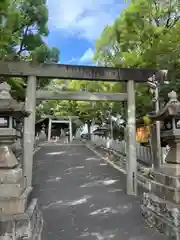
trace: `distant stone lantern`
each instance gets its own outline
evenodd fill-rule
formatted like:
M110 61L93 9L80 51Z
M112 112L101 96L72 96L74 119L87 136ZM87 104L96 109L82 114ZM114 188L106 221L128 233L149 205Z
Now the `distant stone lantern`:
M162 122L161 134L161 138L169 145L170 149L166 156L165 161L159 168L155 169L153 173L154 179L151 184L151 193L144 193L143 199L142 210L146 222L153 226L157 227L161 231L167 234L171 239L180 240L180 102L178 101L176 92L173 91L168 94L170 100L166 105L160 112L153 116L151 116L152 120L158 121Z
M27 187L26 181L21 164L16 157L13 150L15 144L20 136L19 134L21 130L20 128L20 124L24 118L24 117L28 116L28 112L25 109L23 103L19 103L11 97L10 92L10 86L6 83L2 83L0 86L0 239L6 239L8 240L12 239L16 240L23 239L41 239L41 235L43 224L42 215L38 208L37 200L31 198L32 187Z
M170 147L170 150L165 159L166 163L172 163L179 164L180 162L180 103L177 99L177 95L176 92L172 91L172 92L168 94L168 95L170 99L165 108L164 114L163 119L164 117L163 125L161 131L161 136L164 141L167 142Z

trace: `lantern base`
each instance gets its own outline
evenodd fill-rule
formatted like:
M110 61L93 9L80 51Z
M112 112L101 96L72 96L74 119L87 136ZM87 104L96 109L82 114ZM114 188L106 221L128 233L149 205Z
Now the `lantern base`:
M149 193L144 193L143 198L143 202L141 206L142 214L144 218L147 225L151 227L154 227L161 232L166 234L170 239L176 240L180 240L180 205L173 204L160 198L153 194Z
M1 217L1 214L6 215L21 214L25 212L28 206L28 204L32 190L32 187L29 187L24 190L24 191L20 196L16 197L10 197L12 196L6 197L1 197L0 195L0 211L1 209L0 215Z
M167 164L162 166L157 170L155 170L153 174L155 180L151 184L151 193L144 193L143 198L143 202L141 206L142 212L143 215L147 224L157 228L159 231L164 233L171 238L175 240L180 240L180 164Z
M174 143L169 144L170 146L170 150L167 155L165 159L165 162L171 164L171 163L174 164L180 164L180 144L179 140L177 141L174 140Z
M15 183L9 183L1 184L0 182L0 192L1 196L0 197L0 202L2 198L18 198L23 192L26 186L26 178L23 177L20 179Z
M29 206L25 212L25 213L13 215L0 215L0 227L1 225L0 232L0 239L5 240L17 240L21 239L34 240L41 240L42 238L43 220L41 212L39 209L37 199L32 199L32 200Z

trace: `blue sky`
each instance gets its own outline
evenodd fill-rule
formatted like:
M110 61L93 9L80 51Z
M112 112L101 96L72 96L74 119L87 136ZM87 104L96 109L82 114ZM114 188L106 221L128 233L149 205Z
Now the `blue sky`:
M91 65L94 49L96 39L100 36L105 26L112 23L120 13L122 9L126 7L125 0L48 0L49 18L49 29L50 33L47 40L49 46L54 46L60 48L60 63L73 64Z

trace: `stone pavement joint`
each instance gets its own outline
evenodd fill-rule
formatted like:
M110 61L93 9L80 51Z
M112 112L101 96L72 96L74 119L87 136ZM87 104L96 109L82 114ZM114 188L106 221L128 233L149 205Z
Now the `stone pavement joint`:
M141 215L140 206L141 196L135 197L126 195L125 190L126 179L124 174L111 167L98 156L90 150L84 145L73 144L55 145L43 145L40 150L34 154L34 160L33 185L34 189L33 196L39 199L40 205L44 218L44 223L43 240L55 240L59 239L64 240L112 240L167 240L166 236L155 231L155 229L147 228Z

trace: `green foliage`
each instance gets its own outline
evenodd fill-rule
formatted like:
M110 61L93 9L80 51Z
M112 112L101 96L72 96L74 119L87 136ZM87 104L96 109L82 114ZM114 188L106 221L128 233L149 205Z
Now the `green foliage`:
M0 60L25 60L32 61L40 63L46 62L51 63L57 63L59 56L59 50L55 48L49 48L42 38L48 36L48 29L47 25L48 17L48 10L46 4L46 0L1 0L0 7ZM23 99L24 97L24 87L25 81L22 79L18 79L14 78L7 81L12 85L12 90L16 97ZM41 81L37 84L41 87L48 83L47 79L46 81ZM4 79L0 80L3 81Z
M58 101L51 100L47 101L43 101L41 105L38 108L39 115L46 114L44 115L53 114L59 116L78 116L82 122L87 122L92 121L95 123L100 124L103 122L107 112L109 110L112 112L117 113L121 111L121 105L118 103L114 103L95 101ZM74 80L70 81L64 80L54 80L45 88L54 92L58 91L62 91L64 90L69 91L73 91L104 92L115 92L121 88L117 84L97 82L98 81L80 81Z
M94 58L95 61L102 65L121 67L146 68L152 68L169 69L169 78L170 84L165 86L160 86L161 90L161 97L164 98L168 91L172 89L176 90L180 90L179 86L180 78L179 70L180 68L180 43L179 39L180 33L180 2L177 0L170 1L162 0L137 0L131 2L128 8L124 10L112 25L106 27L104 31L96 43L96 52ZM152 97L146 86L137 84L136 92L137 108L137 115L146 114L150 109L153 110Z
M122 12L120 16L116 19L112 25L105 27L104 31L96 43L96 50L94 60L100 65L107 66L139 68L158 68L162 69L169 68L169 85L160 84L160 95L162 100L166 100L167 94L172 89L180 92L180 43L179 39L180 33L180 4L179 0L137 0L135 1L130 1L129 7ZM121 103L98 102L52 101L47 101L42 103L38 110L39 114L44 113L49 114L53 111L54 115L79 116L81 120L85 122L91 120L95 122L102 122L109 111L114 114L119 113L125 117L124 110ZM124 84L116 83L111 83L91 81L68 81L64 89L71 91L108 92L124 92L125 88ZM136 98L137 116L143 116L154 109L153 97L149 90L148 84L136 84ZM36 42L36 50L30 55L34 60L39 62L44 61L54 61L58 53L54 50L49 53L45 45L39 45L39 38L37 37L32 41ZM66 82L57 80L49 86L55 90L60 86ZM31 45L26 44L30 48ZM31 4L35 2L32 0ZM44 29L41 33L42 36Z
M102 101L89 101L83 102L78 101L77 104L77 110L78 108L77 114L83 122L89 121L90 120L96 123L101 124L108 110L112 111L110 112L118 113L122 110L122 106L118 103L113 103ZM69 89L74 90L72 91L102 92L120 92L121 90L121 85L116 83L101 82L95 81L78 81L74 80L69 82Z

